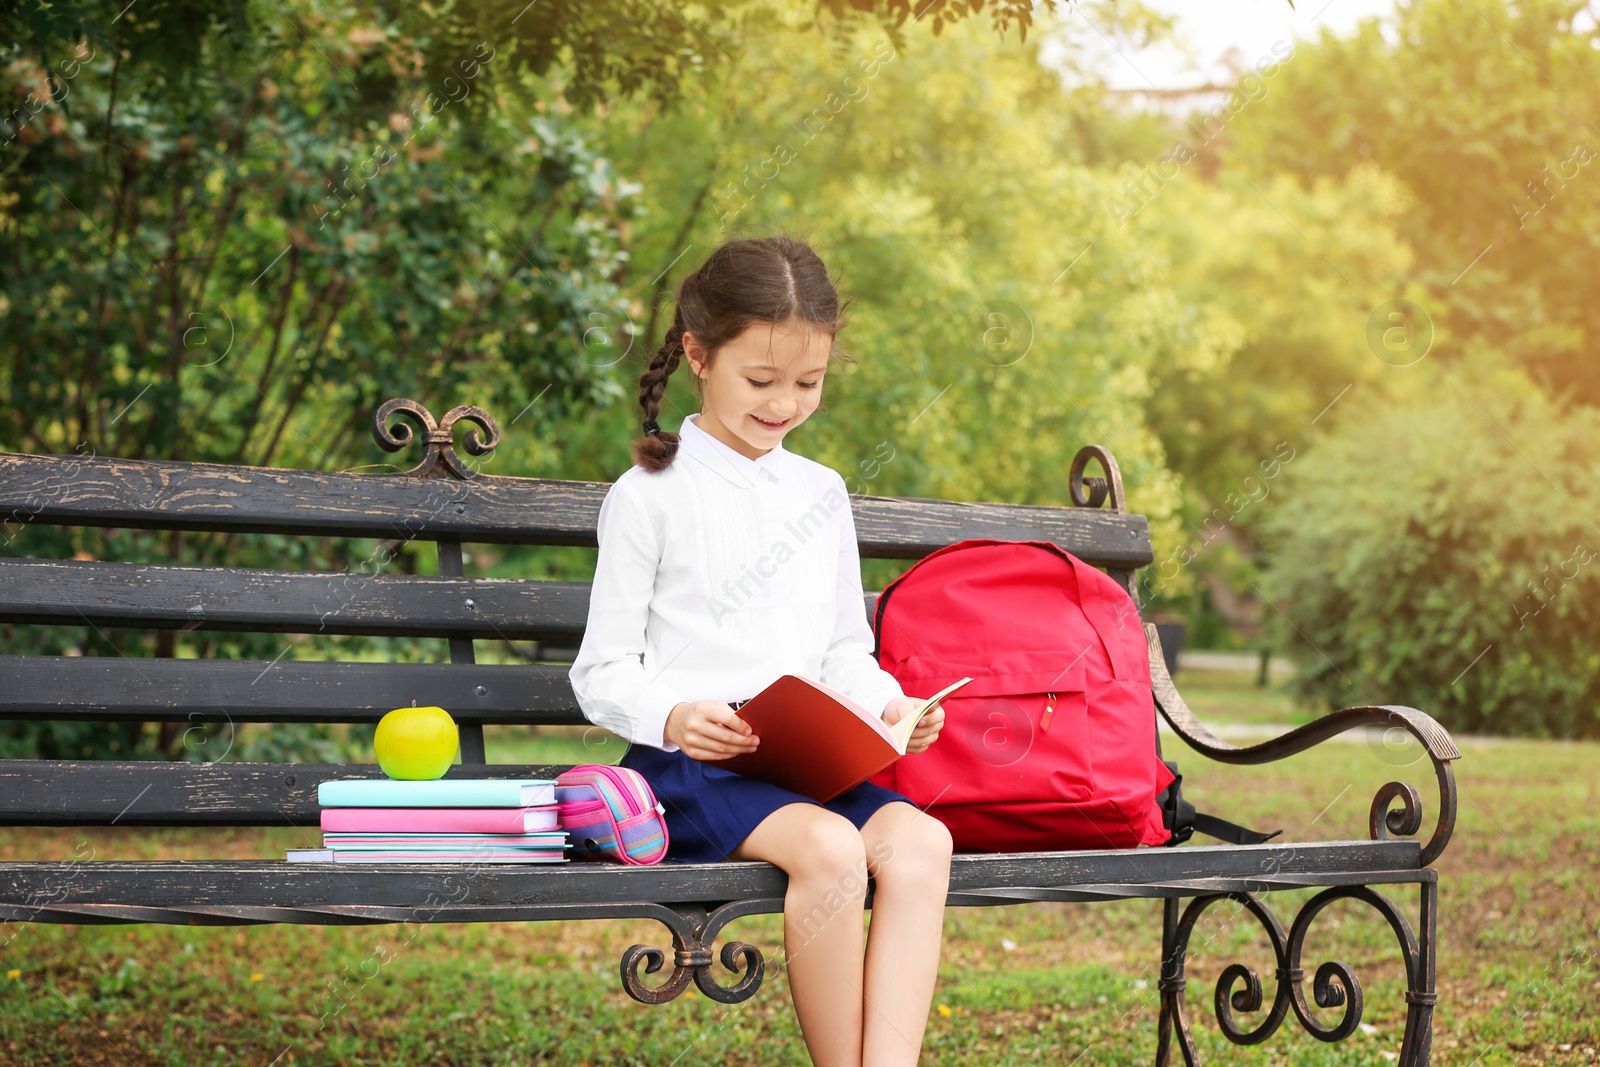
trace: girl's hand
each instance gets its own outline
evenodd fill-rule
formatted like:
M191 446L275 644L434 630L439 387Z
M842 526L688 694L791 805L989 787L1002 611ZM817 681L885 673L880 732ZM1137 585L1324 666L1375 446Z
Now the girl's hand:
M759 740L754 734L753 728L724 701L696 701L679 703L670 712L664 728L666 739L677 745L688 756L697 760L720 760L742 753L755 751Z
M925 715L913 730L907 746L907 754L918 753L926 750L938 736L945 719L944 707L940 705ZM892 699L886 707L884 718L886 725L892 726L906 715L914 712L923 703L922 699L910 697Z

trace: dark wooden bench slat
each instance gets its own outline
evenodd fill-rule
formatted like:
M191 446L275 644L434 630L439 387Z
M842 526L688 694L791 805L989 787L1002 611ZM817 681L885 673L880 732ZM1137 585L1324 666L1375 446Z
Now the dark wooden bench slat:
M511 579L429 577L395 573L309 573L273 570L29 559L0 559L0 622L233 631L344 634L411 637L466 634L483 639L580 640L587 619L590 583Z
M433 921L448 921L441 913L450 905L476 909L651 904L767 899L781 911L787 883L783 870L767 863L741 862L631 866L577 861L539 866L412 864L368 868L355 865L291 864L281 861L75 861L0 863L0 907L8 911L87 904L165 909L341 909L342 916L357 917L366 909L438 909ZM1352 875L1371 882L1416 881L1420 847L1416 841L1338 841L1282 845L1219 846L1005 854L957 854L951 864L950 892L954 897L991 890L992 903L1008 903L998 890L1050 890L1065 900L1084 893L1097 900L1136 895L1138 886L1159 886L1167 896L1196 895L1188 884L1228 884L1260 891L1348 881ZM1020 894L1011 903L1038 897Z
M955 502L909 497L853 497L852 508L862 558L918 559L945 546L967 539L1050 541L1097 567L1141 567L1154 561L1146 517L1084 508L981 502Z
M0 760L0 825L239 826L319 825L318 786L323 781L342 778L382 779L384 775L376 764L295 764L220 762L100 761ZM451 767L445 778L555 778L565 766L493 764Z
M499 476L469 480L320 472L213 464L0 453L0 522L254 532L547 545L595 546L598 511L609 484ZM917 559L936 549L966 538L1052 541L1099 567L1138 567L1153 560L1145 516L1085 508L940 501L922 498L862 496L851 501L862 557Z
M447 708L458 721L479 723L589 725L576 707L566 666L297 661L287 657L276 661L54 656L0 656L0 718L77 721L280 722L376 722L393 707L434 705Z
M409 637L470 635L475 638L580 642L587 621L591 583L548 580L430 577L405 574L311 573L274 570L62 560L0 558L0 622L135 628ZM863 598L869 618L879 594L872 591Z

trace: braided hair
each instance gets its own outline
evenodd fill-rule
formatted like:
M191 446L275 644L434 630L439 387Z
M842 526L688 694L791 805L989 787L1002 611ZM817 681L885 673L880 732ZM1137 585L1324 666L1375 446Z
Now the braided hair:
M639 379L639 403L644 414L643 435L631 444L634 463L654 473L666 469L676 456L680 435L662 430L657 421L669 379L685 354L684 335L690 333L711 362L719 348L753 325L800 321L835 336L846 324L846 308L820 257L803 239L782 235L730 240L718 247L698 269L685 276L676 288L674 319L662 344ZM830 352L829 361L855 362L854 357L836 346Z

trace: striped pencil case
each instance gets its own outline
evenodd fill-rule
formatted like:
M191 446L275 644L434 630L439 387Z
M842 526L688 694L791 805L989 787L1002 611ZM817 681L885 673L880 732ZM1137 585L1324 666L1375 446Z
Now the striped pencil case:
M558 775L556 792L559 827L567 832L574 860L604 860L639 865L656 864L666 856L668 837L663 808L640 773L629 768L609 765L579 765Z

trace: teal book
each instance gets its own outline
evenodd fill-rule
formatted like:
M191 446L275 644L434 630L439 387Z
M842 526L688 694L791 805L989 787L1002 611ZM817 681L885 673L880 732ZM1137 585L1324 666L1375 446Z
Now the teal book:
M414 781L389 779L337 779L319 783L318 802L322 807L510 808L555 804L555 779L442 779Z

